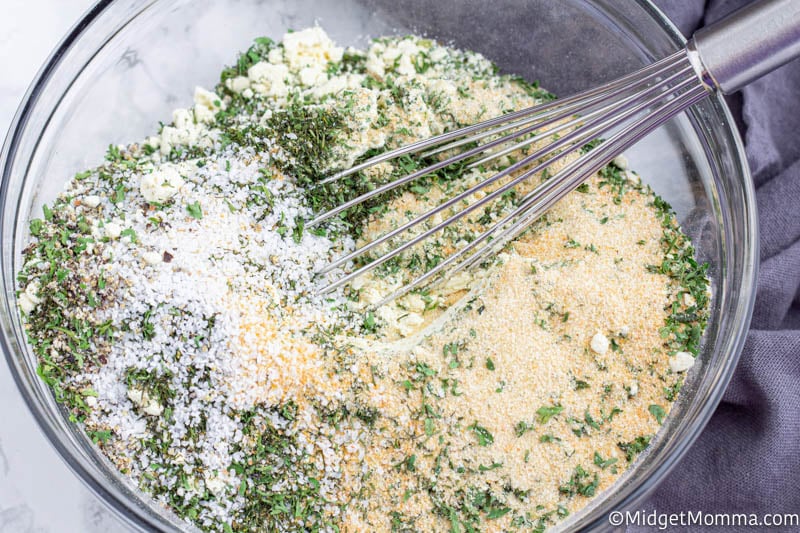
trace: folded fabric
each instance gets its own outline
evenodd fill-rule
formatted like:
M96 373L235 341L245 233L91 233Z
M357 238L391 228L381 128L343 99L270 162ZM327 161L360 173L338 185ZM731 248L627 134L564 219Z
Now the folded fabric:
M665 513L700 511L707 513L800 513L800 490L796 487L800 476L800 207L800 66L800 61L794 61L748 86L728 99L742 134L757 193L760 231L761 260L753 322L739 365L722 401L707 427L687 454L649 498L642 508ZM744 0L655 0L686 36L749 2ZM717 531L754 531L750 528L726 527ZM797 531L796 527L769 528L773 531ZM648 529L631 527L631 531Z

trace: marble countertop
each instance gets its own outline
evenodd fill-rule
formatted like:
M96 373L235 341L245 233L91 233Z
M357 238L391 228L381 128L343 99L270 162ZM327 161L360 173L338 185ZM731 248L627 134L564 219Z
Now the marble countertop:
M5 358L0 356L0 533L129 532L78 479L67 467L39 429L10 375ZM2 0L3 13L0 19L0 97L0 134L4 138L16 110L29 84L51 51L67 31L92 4L94 0Z

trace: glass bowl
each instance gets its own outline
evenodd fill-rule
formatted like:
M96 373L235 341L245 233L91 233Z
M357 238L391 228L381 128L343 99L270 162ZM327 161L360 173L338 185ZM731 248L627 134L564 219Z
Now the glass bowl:
M2 346L21 392L38 423L71 469L126 522L145 530L185 530L189 526L154 503L115 471L78 428L68 421L45 384L37 377L35 358L27 347L15 300L15 276L27 237L27 219L39 213L41 204L52 201L71 175L100 162L108 144L134 142L156 131L159 120L168 121L173 108L189 106L195 84L212 89L220 71L258 36L281 37L287 29L321 24L340 45L365 45L372 36L413 32L485 54L505 71L540 80L545 88L563 95L604 82L678 49L685 41L675 27L648 1L566 0L556 2L453 0L103 0L90 10L55 50L26 95L3 147L0 192L3 300L0 314ZM632 507L665 476L697 437L716 407L735 367L749 322L754 296L758 242L754 193L740 138L723 99L714 95L665 126L628 152L631 165L674 207L685 230L693 237L700 260L709 262L713 288L712 315L700 355L662 431L631 469L613 486L560 526L567 529L604 528L608 512Z

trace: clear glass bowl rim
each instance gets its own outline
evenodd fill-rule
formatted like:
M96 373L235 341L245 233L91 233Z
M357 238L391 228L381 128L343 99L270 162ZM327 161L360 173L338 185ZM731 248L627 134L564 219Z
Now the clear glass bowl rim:
M726 363L718 373L715 386L707 397L699 413L685 430L686 436L670 450L650 474L629 488L622 498L617 499L614 509L621 510L632 507L656 487L658 482L675 466L695 441L713 414L734 371L743 347L753 309L758 266L758 232L755 193L743 144L729 109L722 96L716 94L711 96L722 115L735 148L736 164L742 175L743 198L747 220L742 221L750 239L745 245L745 256L751 260L742 267L742 288L748 292L740 296L733 320L738 325L734 338L730 339ZM0 343L15 381L29 409L48 440L75 475L114 513L127 524L143 531L179 525L162 517L156 517L145 509L134 507L119 488L107 486L104 480L95 475L82 458L72 452L70 442L64 438L51 413L35 396L6 336L7 328L4 322ZM0 154L0 198L4 204L8 189L8 181L20 141L30 117L53 74L61 64L67 54L91 28L93 22L104 14L108 8L122 0L98 0L70 30L57 46L37 74L25 95L12 121ZM645 11L666 33L668 38L678 47L685 46L686 39L672 22L649 0L634 0L634 4ZM609 527L605 513L579 525L581 530L605 529ZM16 313L13 290L7 288L0 312L7 316ZM13 247L3 242L3 253L13 253ZM0 235L6 235L6 230L2 228L4 221L0 219Z

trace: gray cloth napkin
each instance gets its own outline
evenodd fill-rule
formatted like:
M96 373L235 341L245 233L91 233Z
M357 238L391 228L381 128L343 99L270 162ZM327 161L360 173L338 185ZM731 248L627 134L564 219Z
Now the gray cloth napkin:
M702 511L706 513L800 513L800 207L800 61L794 61L748 86L729 100L742 134L757 193L761 238L760 269L753 321L739 365L722 401L708 425L692 448L648 500L644 508L661 512ZM657 4L688 37L699 27L713 22L745 4L748 0L655 0ZM732 531L736 528L716 528L715 531ZM799 530L787 527L769 531Z

